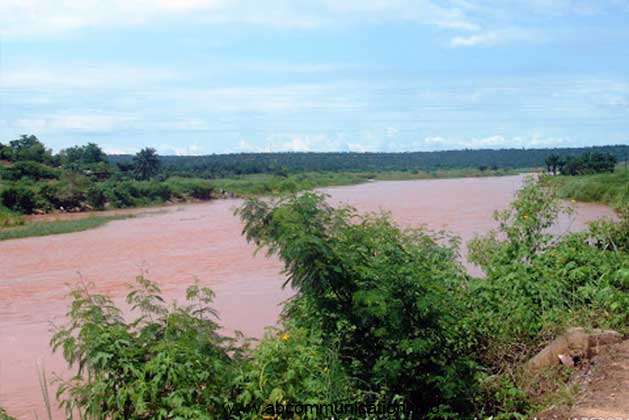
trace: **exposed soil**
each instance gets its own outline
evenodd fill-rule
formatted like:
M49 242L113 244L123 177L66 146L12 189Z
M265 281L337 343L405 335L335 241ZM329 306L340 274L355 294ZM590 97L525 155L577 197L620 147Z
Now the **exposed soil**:
M617 344L608 346L574 377L580 389L572 406L555 407L538 414L538 419L622 419L629 419L629 340Z

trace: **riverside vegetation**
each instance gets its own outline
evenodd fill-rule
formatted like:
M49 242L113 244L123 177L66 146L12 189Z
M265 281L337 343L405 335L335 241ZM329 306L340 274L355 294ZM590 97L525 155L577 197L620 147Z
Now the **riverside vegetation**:
M137 315L128 319L108 296L92 293L88 284L80 283L72 292L67 324L57 328L50 344L62 354L76 375L58 384L58 398L68 416L92 419L221 419L288 418L269 413L269 404L352 402L406 403L415 410L400 418L524 418L558 398L565 397L562 372L527 373L523 366L543 345L570 326L611 328L625 334L629 320L629 206L619 207L619 221L604 220L593 223L587 230L557 238L546 231L563 209L550 182L528 178L509 208L497 213L498 229L469 243L470 260L483 267L485 278L470 277L458 261L458 238L419 229L402 230L385 214L359 214L350 207L334 208L327 204L325 195L308 192L270 200L250 199L238 210L247 240L284 261L287 283L296 293L284 306L279 327L269 329L257 344L239 335L229 338L220 333L216 314L211 308L213 292L195 283L186 292L186 304L164 304L158 286L140 275L126 300ZM305 413L301 418L318 418L315 413ZM350 418L377 418L366 414Z
M157 205L162 203L210 199L217 196L279 195L322 187L362 183L372 180L390 180L509 175L532 170L525 167L541 167L551 157L556 160L554 168L560 162L582 162L579 153L586 152L585 156L609 156L615 159L626 159L629 154L629 146L608 146L584 149L520 150L502 150L401 153L268 153L177 157L157 155L154 149L145 148L134 156L107 156L95 143L67 148L54 155L34 135L25 135L4 145L0 145L0 239L76 231L106 223L112 217L92 215L90 222L66 221L41 222L27 227L15 228L26 223L25 214L53 212L78 212Z

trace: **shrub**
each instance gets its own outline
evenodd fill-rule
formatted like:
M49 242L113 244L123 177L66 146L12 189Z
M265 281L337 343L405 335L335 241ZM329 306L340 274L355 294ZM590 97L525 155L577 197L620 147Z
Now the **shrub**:
M31 161L22 161L14 163L14 164L3 169L0 175L3 179L18 181L25 179L39 180L46 179L59 179L59 171L37 162Z
M296 291L295 303L286 309L291 321L307 330L320 333L325 343L340 343L339 356L345 363L348 375L361 385L358 391L373 395L398 395L420 411L420 415L445 415L451 411L470 413L475 388L473 359L469 354L467 335L458 326L462 308L451 288L458 288L462 280L462 271L456 262L454 250L437 244L431 237L421 230L403 232L382 215L359 216L350 208L334 209L326 204L322 195L310 193L278 200L273 206L266 201L249 200L239 211L244 221L247 238L277 254L283 261L292 286Z
M297 327L286 326L286 329L270 328L244 364L235 380L235 386L239 393L236 399L237 407L259 407L258 413L245 410L236 413L239 419L258 419L265 415L272 417L277 405L286 407L287 403L312 404L328 404L335 402L348 401L352 395L352 387L340 361L336 349L326 344L319 334ZM324 418L316 413L305 413L304 418Z
M106 200L113 204L111 206L118 208L125 208L137 205L133 193L137 192L132 186L130 180L125 182L107 183L104 187L104 193Z
M66 210L77 208L81 208L86 197L85 192L82 187L74 183L65 181L52 184L46 184L41 187L39 192L42 198L52 205L52 207L59 209L62 208Z
M24 219L21 215L14 212L6 208L0 206L0 228L12 227L19 226L24 224Z
M62 350L64 357L71 367L77 367L76 375L60 384L58 392L68 417L77 412L84 418L189 419L227 418L226 403L232 399L230 384L234 375L234 365L241 353L232 340L219 336L214 312L209 306L214 295L209 289L194 285L186 290L187 305L165 306L159 295L160 289L140 275L136 285L127 297L127 302L140 316L128 323L123 320L122 313L108 297L91 293L85 285L80 285L71 292L72 302L68 326L58 328L51 341L54 350Z
M34 192L30 189L26 187L17 185L19 186L14 186L8 187L0 191L0 203L7 208L15 212L29 214L36 208L36 202Z
M105 205L107 200L106 196L104 192L98 184L94 184L87 189L86 196L86 202L91 206L96 209L103 209Z
M170 186L174 196L177 196L181 198L190 197L202 200L207 200L211 199L214 188L212 183L207 180L172 177L167 180L166 184Z
M548 230L561 210L553 190L546 183L528 179L509 209L496 214L500 229L469 242L470 260L481 265L487 277L469 282L467 299L468 310L464 322L471 336L475 336L481 361L491 374L508 375L518 371L520 366L546 343L572 326L615 329L625 333L629 320L629 256L626 248L629 236L627 214L620 223L605 221L595 222L588 230L559 237L550 235ZM504 407L504 404L485 397L485 407ZM493 395L507 395L507 389ZM497 381L507 383L505 377Z

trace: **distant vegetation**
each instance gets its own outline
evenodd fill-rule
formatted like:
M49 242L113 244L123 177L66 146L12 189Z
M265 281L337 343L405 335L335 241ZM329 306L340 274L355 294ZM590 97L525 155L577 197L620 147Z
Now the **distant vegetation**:
M256 347L241 337L223 337L211 307L213 292L196 284L186 291L187 302L169 305L162 301L159 288L141 275L126 301L137 313L135 319L116 307L109 297L92 293L89 285L81 284L72 292L68 324L57 329L51 343L73 367L75 376L59 384L59 396L67 414L77 413L83 418L242 419L289 418L274 411L296 403L308 404L355 403L408 404L410 418L527 418L562 395L566 370L554 369L531 373L524 363L546 343L569 326L612 328L625 333L629 324L629 211L621 212L620 222L598 221L585 231L554 239L546 230L563 210L549 184L528 179L511 206L495 215L500 229L470 242L470 259L483 268L486 278L470 278L457 260L458 240L423 230L402 230L385 214L360 215L352 208L332 208L322 195L310 192L273 201L250 199L239 209L247 239L282 259L294 296L285 304L280 326L270 329ZM336 413L335 417L351 419L373 418L365 414ZM325 417L314 411L302 411L300 418L312 419Z
M545 159L547 171L554 175L563 175L548 178L548 182L554 183L558 187L559 197L568 198L580 201L605 203L617 208L629 207L629 170L627 166L627 160L620 164L614 155L608 153L592 152L587 152L581 155L567 158L551 153Z
M0 156L3 160L0 165L0 226L9 226L22 223L19 214L55 211L80 211L136 207L163 203L167 201L183 201L193 199L211 199L215 187L207 180L171 177L167 178L160 174L160 161L154 149L146 148L140 151L129 164L113 165L98 145L91 143L62 150L55 155L34 136L23 136L7 145L0 144Z
M550 153L565 159L578 156L588 152L610 154L618 160L629 159L629 146L618 145L583 148L476 150L437 151L433 152L378 153L339 152L327 153L288 152L284 153L247 153L199 156L164 156L160 158L163 173L180 176L196 176L206 178L220 178L251 174L268 174L283 175L291 173L320 171L327 172L382 172L391 171L410 172L414 171L429 172L440 170L471 168L482 170L512 169L544 167L546 158ZM132 162L133 157L129 155L109 156L111 162L128 164Z
M629 170L621 167L613 173L593 174L595 175L553 177L550 181L557 185L559 194L563 198L573 199L586 202L598 202L608 204L616 208L629 207Z
M103 225L112 220L119 220L134 217L131 215L112 215L108 216L98 215L91 215L86 217L76 219L34 222L7 229L0 229L0 241L3 240L13 239L36 236L44 236L65 233L82 231L92 229Z
M75 212L156 205L167 202L182 202L192 200L207 200L214 197L287 194L319 187L353 184L374 180L418 179L466 176L490 176L512 174L521 170L546 166L550 172L579 175L611 171L617 160L629 158L629 146L607 146L603 147L543 150L539 149L473 150L403 153L265 153L195 156L159 156L153 148L144 148L134 156L107 156L99 146L93 143L64 149L55 154L33 135L23 135L18 139L0 145L0 228L19 226L25 222L24 214L55 212Z
M555 175L558 173L574 176L579 175L588 175L609 172L613 172L617 163L617 157L610 153L594 152L587 152L580 155L568 157L562 157L559 155L552 153L545 158L545 163L549 172Z

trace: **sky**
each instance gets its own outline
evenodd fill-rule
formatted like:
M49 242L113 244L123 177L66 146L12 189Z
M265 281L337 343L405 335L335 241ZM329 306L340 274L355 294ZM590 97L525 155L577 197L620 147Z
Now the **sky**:
M95 141L108 153L133 153L149 145L162 154L194 155L216 153L298 151L422 151L473 148L529 148L629 144L629 0L38 0L0 0L0 142L6 142L22 134L34 134L54 150Z

